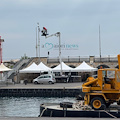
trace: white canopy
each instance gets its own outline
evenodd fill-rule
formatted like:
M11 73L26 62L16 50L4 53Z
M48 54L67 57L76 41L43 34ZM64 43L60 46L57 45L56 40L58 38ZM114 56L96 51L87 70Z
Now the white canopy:
M41 62L38 66L39 69L40 67L40 70L45 71L52 71L52 69L48 67L44 64Z
M65 72L69 72L73 70L74 69L70 67L63 62L61 63L62 65L62 71ZM53 72L60 72L61 70L61 65L59 63L59 65L54 68L53 67Z
M8 71L13 70L7 67L2 63L0 65L0 72Z
M40 73L40 68L33 62L30 66L22 70L19 70L20 73Z
M75 70L72 71L79 72L88 72L97 71L99 69L95 68L94 68L90 66L84 61L77 67L73 69Z

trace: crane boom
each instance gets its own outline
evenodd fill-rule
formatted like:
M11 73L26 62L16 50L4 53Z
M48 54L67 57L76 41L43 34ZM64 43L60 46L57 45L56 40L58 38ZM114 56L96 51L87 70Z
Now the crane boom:
M57 32L57 33L45 36L45 38L50 38L48 37L56 36L56 37L60 36L60 32Z

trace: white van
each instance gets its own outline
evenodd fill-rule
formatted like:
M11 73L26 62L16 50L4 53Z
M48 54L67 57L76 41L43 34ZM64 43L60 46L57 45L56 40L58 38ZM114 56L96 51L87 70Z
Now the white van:
M43 75L36 77L38 78L33 79L33 83L35 84L44 83L54 84L56 82L55 77L53 74L45 74Z

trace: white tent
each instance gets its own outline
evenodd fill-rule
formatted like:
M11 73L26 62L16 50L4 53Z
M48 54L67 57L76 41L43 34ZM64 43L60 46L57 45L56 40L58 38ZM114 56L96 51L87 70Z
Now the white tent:
M41 70L40 69L37 65L33 62L30 66L22 70L19 70L20 73L40 73Z
M63 62L61 63L62 65L62 71L65 72L69 72L73 70L74 69L70 67ZM61 70L61 65L59 63L59 65L54 68L53 67L53 72L60 72Z
M90 66L84 61L77 67L73 69L75 70L72 71L77 72L91 72L99 70L96 68L94 68Z
M8 71L13 70L7 67L2 63L0 65L0 72Z
M52 69L46 66L46 65L41 62L38 66L38 67L42 72L45 71L52 71Z

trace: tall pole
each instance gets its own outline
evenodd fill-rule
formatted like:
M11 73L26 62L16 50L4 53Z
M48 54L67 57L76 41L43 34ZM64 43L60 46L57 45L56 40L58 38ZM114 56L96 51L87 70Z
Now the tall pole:
M100 31L100 24L99 27L99 48L100 60L101 62L101 44Z
M40 32L39 23L37 23L38 25L38 42L39 54L39 64L40 62L40 35L39 37Z
M4 39L1 39L1 35L0 37L0 65L2 62L2 42L4 42Z
M2 44L1 39L1 35L0 37L0 65L2 62L2 45L1 42Z
M58 32L59 38L59 57L61 70L60 75L62 75L62 65L61 52L61 41L60 36L60 32Z
M4 39L1 39L1 35L0 37L0 65L2 62L2 42L4 42ZM0 78L2 81L2 72L0 72Z
M36 28L36 57L38 57L38 48L37 50L38 46L37 37L37 26Z

